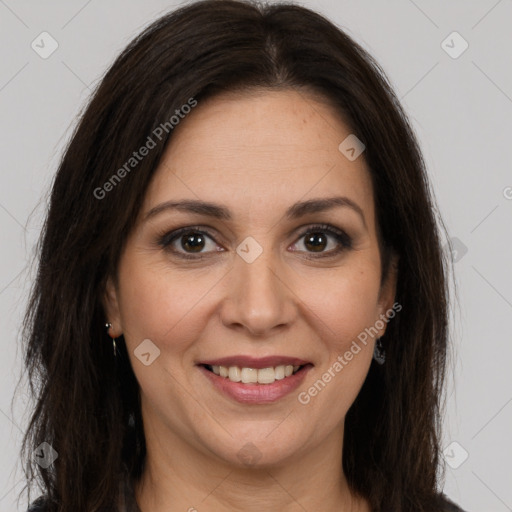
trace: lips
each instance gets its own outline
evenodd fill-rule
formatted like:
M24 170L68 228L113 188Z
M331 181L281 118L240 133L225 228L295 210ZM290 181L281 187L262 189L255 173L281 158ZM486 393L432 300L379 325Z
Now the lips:
M223 366L228 367L237 366L240 368L246 368L261 369L271 367L275 367L283 365L299 366L303 366L307 364L311 364L310 362L299 358L286 356L269 356L261 358L255 358L251 356L240 356L242 355L202 361L198 364L205 366Z
M288 394L299 386L313 365L307 361L299 358L284 356L269 356L261 358L255 358L251 356L233 356L224 358L201 361L197 366L218 391L234 400L247 404L262 404L276 401Z

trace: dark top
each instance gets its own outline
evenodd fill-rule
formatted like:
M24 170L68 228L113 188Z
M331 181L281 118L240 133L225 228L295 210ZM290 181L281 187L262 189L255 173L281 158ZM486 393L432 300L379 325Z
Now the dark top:
M121 501L118 512L141 512L137 504L134 493L134 490L128 478L124 483L121 483L120 490ZM442 507L438 512L465 512L443 494L440 494L440 506ZM44 497L41 497L32 503L27 512L47 512L46 501Z

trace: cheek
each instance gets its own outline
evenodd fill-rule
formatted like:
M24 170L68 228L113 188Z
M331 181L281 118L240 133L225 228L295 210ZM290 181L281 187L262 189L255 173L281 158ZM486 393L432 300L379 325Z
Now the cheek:
M319 417L318 432L326 434L343 420L359 393L368 373L372 361L373 351L373 340L364 330L374 325L378 314L377 302L378 298L380 273L366 272L355 272L346 278L328 281L336 283L336 287L329 288L329 292L318 293L315 308L318 318L317 325L321 333L320 337L324 350L317 372L308 387L300 389L299 402L309 408L310 417Z
M323 336L332 351L345 351L352 341L357 339L358 335L374 324L378 317L379 308L378 306L380 273L371 267L367 267L363 270L354 269L349 272L336 274L332 279L324 280L315 285L314 292L309 303L323 325Z
M326 357L322 362L322 366L313 389L305 390L321 417L325 414L326 428L332 426L344 416L356 398L367 375L373 357L373 341L365 330L374 325L378 317L378 304L380 271L373 266L368 266L363 270L354 270L340 279L335 280L336 286L329 289L329 293L325 293L318 311L322 311L321 320L330 328L322 330L326 335L322 338L326 351Z
M170 352L176 353L184 349L198 337L203 327L200 321L202 308L205 304L204 295L218 282L218 276L205 274L191 279L190 273L171 272L160 264L152 265L136 257L130 260L126 260L120 268L120 282L124 284L120 294L120 308L125 337L132 350L144 339L149 338L161 349L162 354Z

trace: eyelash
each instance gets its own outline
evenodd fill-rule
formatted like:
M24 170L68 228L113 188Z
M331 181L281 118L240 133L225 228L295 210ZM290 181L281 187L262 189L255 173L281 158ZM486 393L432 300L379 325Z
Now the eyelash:
M298 238L298 240L309 234L320 233L332 235L341 246L328 252L318 253L314 256L305 256L306 259L314 259L332 257L352 247L352 239L346 233L339 229L327 224L317 224L308 226L307 230L301 233ZM200 260L204 258L204 253L197 253L194 255L187 253L178 252L170 247L172 243L180 237L186 234L199 234L207 236L215 241L213 235L199 226L189 226L170 232L165 233L159 237L158 244L166 250L181 258L191 260Z

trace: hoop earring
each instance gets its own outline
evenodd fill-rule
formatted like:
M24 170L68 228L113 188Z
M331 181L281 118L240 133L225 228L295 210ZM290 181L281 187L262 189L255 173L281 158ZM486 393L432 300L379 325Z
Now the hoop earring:
M117 349L115 341L115 338L112 336L111 335L113 346L114 357L117 357ZM105 326L107 332L111 329L112 325L111 323L106 323Z
M383 365L385 362L386 356L381 339L380 337L376 342L374 349L373 359L380 365Z

